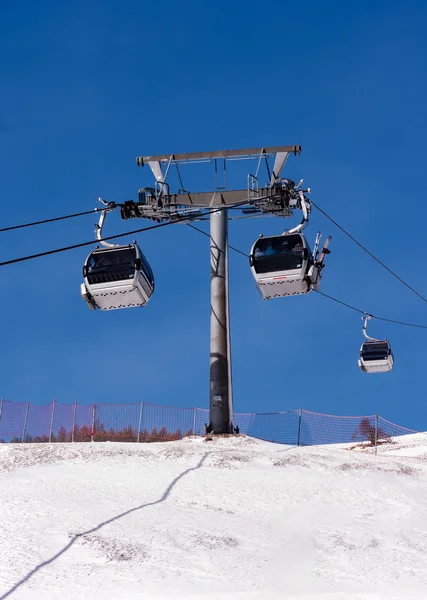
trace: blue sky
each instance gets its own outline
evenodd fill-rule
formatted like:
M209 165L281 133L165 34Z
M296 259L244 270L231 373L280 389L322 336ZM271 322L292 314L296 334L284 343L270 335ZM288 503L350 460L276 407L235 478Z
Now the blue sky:
M3 2L0 7L0 157L1 227L94 208L99 196L118 202L135 197L139 187L152 184L150 170L135 167L136 155L301 143L302 155L289 160L284 174L311 187L313 200L426 297L427 287L422 260L425 253L425 163L427 68L427 8L424 2L375 1L225 2L109 2ZM175 406L209 406L209 240L181 224L141 235L138 240L155 272L156 291L146 310L89 311L79 295L82 266L88 252L86 248L1 268L0 284L2 315L0 394L8 400L44 404L51 401L124 403L142 401ZM414 429L427 429L427 411L424 385L427 332L376 321L370 324L371 335L390 338L397 362L391 374L371 376L360 373L356 364L362 337L360 316L316 294L264 302L259 298L246 258L231 254L230 271L234 398L236 412L263 412L299 408L336 415L377 414ZM427 324L427 306L367 256L315 210L306 236L312 244L317 230L333 236L321 289L326 293L386 318ZM2 260L87 240L93 236L93 215L57 224L0 234ZM247 252L259 233L279 233L294 223L288 220L255 219L230 222L230 243ZM116 213L107 220L105 235L150 225L148 221L123 222ZM213 180L196 168L184 172L193 189L212 189Z

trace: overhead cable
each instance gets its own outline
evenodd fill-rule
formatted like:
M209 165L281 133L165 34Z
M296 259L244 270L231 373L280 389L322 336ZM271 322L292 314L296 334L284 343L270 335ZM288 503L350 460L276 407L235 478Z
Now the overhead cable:
M97 242L106 241L155 229L178 223L182 223L186 224L193 229L210 238L210 234L190 224L188 221L198 220L197 216L191 217L164 222L127 232L104 237L99 240L92 240L26 256L6 261L0 262L0 266L5 266L63 252L91 245ZM425 302L427 302L425 298L390 269L351 235L315 203L311 202L320 212L363 250L404 285ZM415 328L427 329L426 325L415 324L381 317L360 309L338 299L317 290L317 293L331 300L363 315L369 315L378 320ZM91 210L33 222L8 227L0 229L0 233L4 232L77 217L95 213L105 210L104 208L96 208ZM248 203L247 200L229 207L225 206L212 208L204 213L207 215L220 210L228 210ZM245 257L250 255L230 245L229 248L235 252Z
M423 325L410 323L381 317L355 307L347 303L333 297L318 290L316 290L317 293L333 301L349 308L361 314L383 321L410 327L423 329L427 329L427 325Z
M185 218L159 223L143 228L108 236L102 238L62 247L55 249L21 257L0 262L0 267L5 266L38 258L88 246L95 244L99 242L117 239L122 237L160 228L179 223L186 223L189 221L196 220L198 216L183 217ZM223 210L228 210L228 206L220 206L207 210L204 214L209 214ZM248 204L248 200L246 200L234 205L235 206Z
M206 232L199 228L195 227L195 226L188 223L187 224L188 226L193 229L210 238L211 237L209 233ZM248 258L249 258L249 255L238 249L230 245L228 245L229 248L237 253L238 253Z
M53 222L63 220L69 219L94 213L99 212L106 209L100 208L96 208L89 211L80 212L66 215L33 222L1 228L0 233L34 226Z
M322 209L315 203L310 200L311 204L348 237L365 252L386 270L401 283L405 286L417 296L425 302L427 303L427 299L418 292L410 285L406 282L400 277L392 270L388 267L379 259L357 240Z
M347 303L322 292L314 290L319 294L329 299L350 309L363 315L369 315L375 319L387 322L404 326L422 329L427 329L427 325L415 324L386 318L378 316ZM248 258L248 255L242 251L234 247L229 245L230 249ZM209 237L209 234L198 228L191 225L188 226L203 234Z

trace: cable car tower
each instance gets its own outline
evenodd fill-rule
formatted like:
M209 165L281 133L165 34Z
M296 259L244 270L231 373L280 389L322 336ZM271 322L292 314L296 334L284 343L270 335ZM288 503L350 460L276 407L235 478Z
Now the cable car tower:
M144 218L158 222L206 220L209 215L210 226L211 317L210 322L210 419L206 427L206 433L235 433L233 419L232 383L228 283L228 220L234 218L250 218L262 216L292 217L294 208L302 210L304 227L308 219L310 202L305 193L311 190L299 190L302 180L297 186L291 179L281 179L281 172L290 154L297 155L301 154L301 146L275 146L271 147L181 154L169 154L137 157L136 162L139 167L149 166L154 176L154 186L139 189L137 201L129 200L120 206L121 219ZM264 297L275 297L307 292L318 287L329 238L318 257L319 235L316 239L315 249L311 259L304 236L298 234L292 244L284 243L275 259L274 265L266 256L262 264L269 272L267 276L274 280L275 270L281 273L276 279L300 282L293 287L298 290L290 292L288 285L281 285L280 290L269 296L264 293ZM213 191L192 192L185 188L179 168L182 164L211 163L214 168L216 185ZM246 186L239 189L228 189L226 184L227 164L231 161L251 160L256 161L256 167L247 175ZM251 265L258 287L270 285L269 280L256 273L257 264L261 262L257 254L254 260L251 254ZM292 263L292 278L288 277L290 251L298 257L297 242L301 238L301 260ZM169 182L174 169L181 187L172 192ZM302 229L302 225L281 235L291 234ZM261 171L267 174L261 182Z

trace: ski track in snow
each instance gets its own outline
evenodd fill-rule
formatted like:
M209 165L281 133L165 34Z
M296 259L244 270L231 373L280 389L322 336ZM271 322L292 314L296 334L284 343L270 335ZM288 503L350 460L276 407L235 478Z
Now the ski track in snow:
M379 446L377 457L369 447L349 450L350 446L287 447L245 437L217 438L211 441L193 437L175 442L146 444L120 443L30 444L0 444L0 600L12 599L33 600L132 600L155 600L175 598L241 600L312 599L338 600L427 599L427 435L417 434L395 439L396 443Z

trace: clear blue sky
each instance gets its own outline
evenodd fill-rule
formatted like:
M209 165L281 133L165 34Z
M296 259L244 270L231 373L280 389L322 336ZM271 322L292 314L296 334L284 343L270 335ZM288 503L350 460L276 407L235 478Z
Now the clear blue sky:
M282 1L148 2L132 1L23 2L0 4L0 165L1 227L96 207L98 196L119 202L136 196L138 188L152 183L150 170L136 168L136 155L301 143L303 154L289 159L285 174L312 187L312 199L425 296L425 198L427 57L427 7L424 1ZM123 403L141 401L177 406L209 406L209 240L180 224L138 237L156 275L156 291L147 308L91 313L79 296L81 272L88 248L0 268L2 326L0 394L12 401L50 402ZM362 323L359 315L315 294L265 302L258 295L246 258L230 255L234 397L236 412L285 410L295 408L342 415L378 414L408 427L427 430L427 404L424 384L427 332L373 321L369 333L391 339L396 366L391 374L367 376L357 368ZM307 235L312 244L317 230L333 236L321 290L360 308L388 318L427 324L427 307L320 215L314 211ZM0 235L2 260L92 239L94 218L88 217ZM278 233L293 223L275 218L230 222L230 243L247 252L259 233ZM115 213L106 224L105 235L150 224L146 221L122 222ZM213 181L199 178L195 167L195 188L210 189Z

